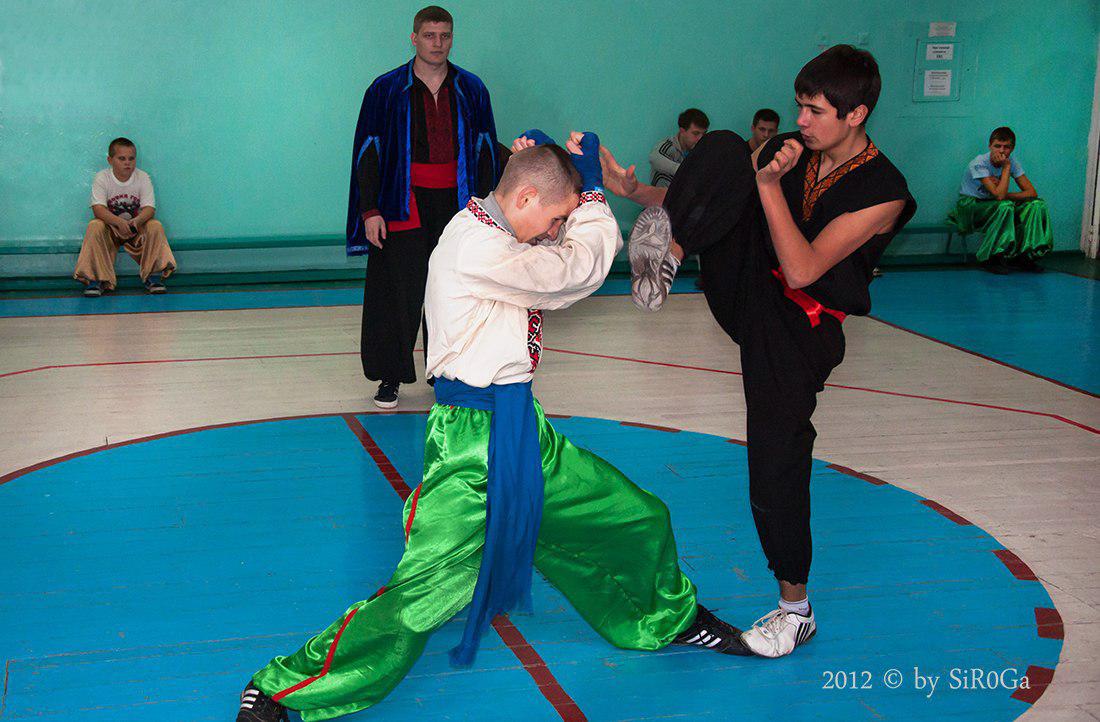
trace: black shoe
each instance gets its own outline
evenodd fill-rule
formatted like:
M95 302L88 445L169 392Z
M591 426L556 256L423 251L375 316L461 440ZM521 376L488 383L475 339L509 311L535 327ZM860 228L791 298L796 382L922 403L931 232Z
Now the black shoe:
M163 282L161 274L155 274L148 277L144 283L144 287L147 293L152 294L162 294L166 292L166 287Z
M746 656L753 656L753 652L742 642L740 630L719 619L707 609L701 605L697 605L697 615L690 627L675 638L671 644L703 647L724 654Z
M377 407L387 409L394 408L398 405L399 387L400 383L383 381L379 386L373 401Z
M1031 257L1024 255L1014 257L1009 263L1011 267L1018 270L1031 273L1041 273L1045 270Z
M979 264L980 268L985 271L997 275L1008 275L1011 271L1006 260L1003 256L995 256Z
M250 681L241 694L241 702L237 717L235 722L288 722L288 716L286 708L274 701L255 686L254 682Z

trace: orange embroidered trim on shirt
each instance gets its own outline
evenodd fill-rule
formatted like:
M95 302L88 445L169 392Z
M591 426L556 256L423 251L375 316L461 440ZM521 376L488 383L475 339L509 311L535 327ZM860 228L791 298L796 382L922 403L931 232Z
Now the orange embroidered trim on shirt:
M863 151L829 173L825 178L818 181L818 174L820 166L821 152L816 150L811 156L807 166L804 181L802 212L802 221L808 221L812 213L813 207L822 194L838 182L842 177L879 155L879 150L869 138L868 145Z

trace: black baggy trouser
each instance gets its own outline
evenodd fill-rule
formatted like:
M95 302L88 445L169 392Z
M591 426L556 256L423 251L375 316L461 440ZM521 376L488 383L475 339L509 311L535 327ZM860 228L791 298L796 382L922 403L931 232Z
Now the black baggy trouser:
M670 215L673 235L687 254L698 253L705 297L717 322L740 347L747 416L750 502L762 548L775 578L794 584L807 583L812 555L810 520L810 476L815 429L811 421L817 395L831 372L843 359L845 345L840 320L822 313L820 325L813 327L803 308L785 296L782 284L771 274L775 264L747 144L735 132L717 131L705 135L680 167L663 202Z
M368 380L412 384L416 379L413 353L418 332L423 325L423 306L429 259L443 230L457 212L456 189L434 189L414 188L421 224L420 228L389 233L381 249L371 245L365 277L360 354L364 374ZM423 337L425 353L427 348L427 332L425 326Z

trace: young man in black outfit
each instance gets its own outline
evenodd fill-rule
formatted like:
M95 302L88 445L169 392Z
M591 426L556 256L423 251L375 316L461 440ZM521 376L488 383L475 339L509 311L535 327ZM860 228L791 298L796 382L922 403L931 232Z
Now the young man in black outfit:
M903 176L867 136L865 125L882 87L877 65L870 53L842 44L826 51L803 67L795 81L799 132L776 136L752 155L744 139L730 131L711 132L701 140L666 190L643 185L608 152L603 152L605 187L649 207L640 215L630 239L633 299L639 307L656 310L663 304L682 258L698 252L705 295L715 319L740 347L747 415L751 507L764 554L779 584L780 604L743 634L744 644L761 656L778 658L816 634L816 624L806 591L812 552L810 528L810 476L815 430L811 420L819 391L844 354L843 320L847 314L864 315L870 311L869 285L875 265L888 244L917 209Z

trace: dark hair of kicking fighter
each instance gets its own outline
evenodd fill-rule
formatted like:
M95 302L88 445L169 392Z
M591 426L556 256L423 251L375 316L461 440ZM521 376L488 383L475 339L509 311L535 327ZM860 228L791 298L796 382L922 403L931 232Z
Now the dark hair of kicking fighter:
M828 49L806 64L795 79L795 94L811 97L822 94L836 110L837 117L842 118L861 105L867 108L863 123L875 108L881 89L881 79L877 63L871 53L848 45L837 45Z

